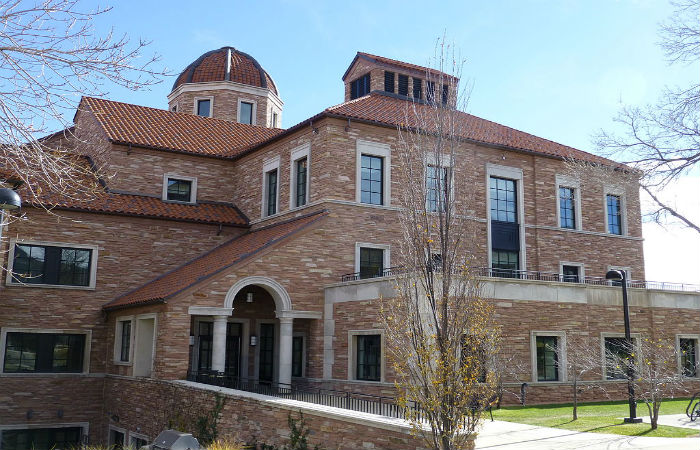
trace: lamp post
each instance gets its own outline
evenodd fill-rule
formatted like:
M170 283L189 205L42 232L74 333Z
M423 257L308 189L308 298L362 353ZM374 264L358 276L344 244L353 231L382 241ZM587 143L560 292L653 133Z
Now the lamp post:
M626 273L622 270L609 270L606 274L605 280L620 281L622 286L623 305L624 315L625 337L627 348L630 353L633 348L630 329L629 306L628 301ZM642 423L642 418L636 418L636 404L634 387L633 382L635 374L634 365L634 361L630 364L627 364L628 399L629 403L629 417L624 419L624 423Z

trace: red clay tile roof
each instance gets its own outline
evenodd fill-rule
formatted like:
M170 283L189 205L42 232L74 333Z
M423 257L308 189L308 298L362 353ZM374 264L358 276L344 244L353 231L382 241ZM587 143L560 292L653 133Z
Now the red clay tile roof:
M535 153L558 158L573 159L599 163L619 165L619 163L567 146L542 138L462 112L457 111L457 131L460 138L488 145L502 146L511 149ZM393 127L402 126L419 130L423 125L419 119L424 114L429 114L434 110L432 106L421 103L415 103L416 113L412 112L413 102L376 92L369 95L328 108L322 114L371 122Z
M173 270L121 296L104 305L102 309L109 310L163 301L194 285L211 277L266 248L287 238L302 230L326 216L326 211L320 211L304 216L256 230L235 238L227 242Z
M79 108L91 110L111 142L126 145L131 144L144 147L182 152L200 155L229 158L233 157L253 146L282 132L282 130L251 125L146 107L90 97L83 97Z
M341 79L345 80L350 70L358 58L366 59L376 63L399 67L415 73L416 72L425 76L426 72L436 76L441 76L449 78L458 78L443 72L430 68L392 59L363 52L357 52L357 54Z
M182 84L189 83L220 81L230 81L262 88L268 88L278 96L278 92L276 86L269 75L253 57L232 47L222 47L222 48L205 53L185 68L175 81L172 90L174 90ZM230 54L230 72L228 80L226 76L227 58Z

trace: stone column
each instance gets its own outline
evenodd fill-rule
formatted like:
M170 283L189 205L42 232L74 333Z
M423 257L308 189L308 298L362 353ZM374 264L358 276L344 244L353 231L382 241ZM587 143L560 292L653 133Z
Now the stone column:
M212 370L222 372L225 370L226 345L227 323L227 316L214 316L213 329L212 356Z
M280 318L279 359L279 383L283 388L286 385L291 384L292 366L292 349L293 327L293 318Z

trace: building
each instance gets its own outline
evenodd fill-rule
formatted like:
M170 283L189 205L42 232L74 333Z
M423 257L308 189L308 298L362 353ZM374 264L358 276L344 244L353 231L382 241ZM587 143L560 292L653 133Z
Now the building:
M0 429L3 450L49 447L89 437L90 442L139 445L184 416L183 408L207 411L214 395L199 375L224 371L236 383L305 384L339 391L392 396L391 367L386 363L376 303L380 296L390 296L400 183L391 175L397 163L397 126L404 123L406 106L429 107L433 102L451 103L446 75L419 66L358 52L344 75L345 101L285 130L280 127L284 103L272 78L252 57L229 46L203 54L178 76L164 110L87 97L82 99L70 131L47 139L70 146L98 166L105 187L86 200L46 194L52 214L31 203L23 208L27 219L15 222L3 232L4 275L0 289ZM461 112L462 130L459 159L453 163L455 184L471 191L475 200L472 213L482 239L474 243L488 296L492 298L510 350L529 362L514 385L527 380L529 402L568 401L570 388L561 358L565 358L568 332L584 335L602 348L613 345L623 332L620 289L596 279L612 268L624 269L630 279L645 280L638 187L627 184L599 184L566 176L565 158L608 164L608 160ZM697 386L698 333L692 316L700 307L700 295L683 287L633 283L631 298L634 336L665 336L685 351L677 367ZM278 436L288 409L256 397L239 397L227 403L221 427L247 438ZM407 448L398 431L317 414L310 420L320 439L366 439L383 448ZM606 370L601 356L602 377L611 392L623 394L626 385ZM560 357L545 350L552 347L561 349Z

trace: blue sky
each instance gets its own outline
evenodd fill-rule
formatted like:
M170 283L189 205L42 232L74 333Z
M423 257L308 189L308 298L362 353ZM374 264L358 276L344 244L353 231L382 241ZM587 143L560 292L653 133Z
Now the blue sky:
M700 73L699 66L667 66L658 45L658 26L673 10L665 0L518 0L419 2L386 0L381 2L279 1L244 1L170 2L116 1L112 12L98 19L98 28L114 27L116 32L152 41L151 50L161 55L163 63L176 74L204 52L229 44L255 57L276 81L284 103L283 127L289 127L344 99L341 77L358 50L423 65L433 56L436 38L445 32L466 61L462 78L473 82L469 113L584 150L593 150L591 137L598 129L611 129L621 101L632 105L653 102L664 85L685 84ZM700 237L674 228L664 231L653 225L645 226L647 266L647 278L700 283ZM146 92L130 92L113 88L108 98L165 109L173 79L168 79ZM677 191L669 190L670 196L688 207L700 220L700 177L696 177ZM695 257L678 256L690 249ZM681 272L668 268L682 266Z

